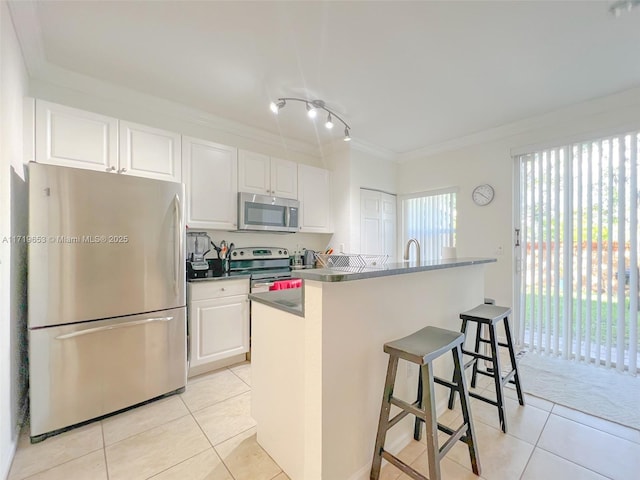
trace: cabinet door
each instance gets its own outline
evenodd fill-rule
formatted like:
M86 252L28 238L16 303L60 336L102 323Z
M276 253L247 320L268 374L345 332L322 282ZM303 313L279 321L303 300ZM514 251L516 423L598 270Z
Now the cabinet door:
M273 195L286 198L298 199L298 185L297 181L298 175L297 171L298 167L297 163L291 161L275 158L271 158L271 191Z
M44 101L36 100L36 162L102 171L115 171L117 167L117 136L118 132L116 119L109 117Z
M298 198L300 202L300 230L304 232L331 233L333 228L332 223L330 171L306 165L298 165Z
M237 149L235 148L189 137L183 137L183 180L186 190L187 226L193 228L200 228L234 230L237 228Z
M125 121L120 121L119 136L120 149L118 172L144 177L177 182L181 182L181 160L180 135L175 133Z
M192 302L189 313L191 354L190 367L200 366L249 351L249 302L246 295L239 295L209 300Z
M255 193L265 195L272 194L270 183L270 158L266 155L243 150L239 150L238 155L238 190L241 192Z

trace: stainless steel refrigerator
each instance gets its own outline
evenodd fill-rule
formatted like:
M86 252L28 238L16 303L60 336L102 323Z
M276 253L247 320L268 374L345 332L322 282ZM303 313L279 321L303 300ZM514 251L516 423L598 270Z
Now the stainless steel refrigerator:
M182 184L109 173L31 163L29 169L28 305L31 439L36 442L60 430L183 388L187 373L185 275L183 207L184 189Z

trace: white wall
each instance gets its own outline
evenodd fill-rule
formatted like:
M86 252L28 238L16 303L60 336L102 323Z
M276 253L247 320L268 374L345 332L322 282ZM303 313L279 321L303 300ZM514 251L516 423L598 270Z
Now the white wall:
M0 155L0 478L6 478L16 445L21 419L21 408L26 398L26 360L24 339L26 332L26 305L24 296L26 291L26 246L4 242L5 237L26 233L26 187L22 179L23 137L23 99L27 90L27 74L6 2L2 0L0 4L0 138L1 142Z
M543 145L557 145L581 138L588 138L640 126L640 89L633 89L623 93L566 108L546 115L507 126L500 131L511 133L496 139L500 132L486 132L487 136L492 135L494 139L479 143L481 136L475 136L476 145L456 148L400 163L398 171L398 193L412 193L453 186L459 186L457 236L458 256L498 257L498 263L486 267L486 296L495 298L498 304L513 305L514 262L512 257L513 233L513 174L516 163L512 159L512 152L527 150ZM470 198L473 187L483 183L489 183L495 187L495 200L486 207L475 206ZM498 246L504 247L504 255L496 255ZM466 139L458 139L458 144Z

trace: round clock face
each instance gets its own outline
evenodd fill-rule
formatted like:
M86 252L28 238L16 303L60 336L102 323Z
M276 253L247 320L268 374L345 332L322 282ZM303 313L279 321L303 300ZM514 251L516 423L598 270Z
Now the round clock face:
M485 185L480 185L473 189L472 198L477 205L482 206L488 205L493 199L494 195L494 191L493 187L487 184L483 184Z

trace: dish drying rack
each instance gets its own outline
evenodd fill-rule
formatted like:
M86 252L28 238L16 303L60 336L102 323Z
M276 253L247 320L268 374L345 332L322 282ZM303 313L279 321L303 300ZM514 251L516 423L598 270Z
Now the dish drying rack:
M383 266L387 263L389 256L387 255L351 254L330 254L316 253L315 255L317 268L336 268L359 267L379 267Z

